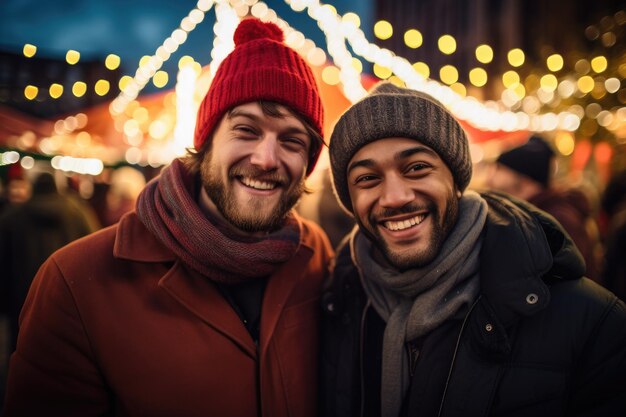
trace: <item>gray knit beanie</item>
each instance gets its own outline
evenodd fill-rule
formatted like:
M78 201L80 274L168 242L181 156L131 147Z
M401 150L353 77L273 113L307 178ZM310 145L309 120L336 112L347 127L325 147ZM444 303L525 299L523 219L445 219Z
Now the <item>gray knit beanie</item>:
M398 87L389 82L383 82L376 85L365 98L356 103L341 116L334 128L329 145L329 153L335 191L340 201L346 210L353 213L347 182L347 168L350 160L363 146L380 139L395 137L412 138L418 140L435 151L448 166L460 191L464 191L471 179L472 169L468 140L464 131L458 122L445 108L440 102L428 95L414 90Z

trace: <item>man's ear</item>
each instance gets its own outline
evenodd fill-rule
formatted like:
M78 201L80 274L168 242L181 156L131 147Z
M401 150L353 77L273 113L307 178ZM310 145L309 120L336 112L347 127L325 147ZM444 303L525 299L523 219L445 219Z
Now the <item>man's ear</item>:
M460 199L462 197L462 193L455 184L455 188L457 199Z

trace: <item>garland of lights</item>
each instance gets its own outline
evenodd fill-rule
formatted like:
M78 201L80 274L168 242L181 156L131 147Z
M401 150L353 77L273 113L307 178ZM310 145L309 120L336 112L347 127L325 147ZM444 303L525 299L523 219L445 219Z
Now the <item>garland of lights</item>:
M123 113L130 102L136 99L139 93L153 76L179 47L187 40L187 36L204 18L205 13L213 6L214 0L199 0L196 8L192 9L186 17L181 20L180 27L174 30L172 33L146 62L138 67L134 76L121 92L112 102L110 108L111 114L115 116Z
M320 4L319 0L285 0L295 12L300 12L308 8L309 15L316 20L320 28L325 33L329 53L340 70L340 79L343 93L353 103L367 94L360 83L360 75L353 66L353 57L345 46L345 40L349 42L356 54L377 65L389 68L403 82L409 87L429 94L444 103L458 117L481 129L513 131L518 130L550 131L557 129L574 131L580 126L580 115L567 111L556 114L551 112L540 115L529 115L525 112L502 111L500 103L492 102L482 103L471 97L463 97L451 88L433 80L426 80L405 58L399 57L389 50L368 42L363 31L348 20L343 21L332 6ZM169 56L182 42L177 43L175 34L183 29L177 29L162 45L169 54L159 54L159 50L145 65L138 68L135 77L111 104L112 115L120 114L128 103L136 98L140 89L146 85L150 78ZM213 29L216 35L212 52L211 79L222 60L232 49L232 32L236 26L237 13L234 8L235 3L241 5L244 1L234 2L218 0L216 7L216 23ZM261 2L252 0L244 3L251 6L251 14L271 20L276 20L276 13ZM187 18L192 18L196 11L204 14L213 4L213 0L198 1L198 9L194 9ZM273 12L273 18L267 18L267 12Z
M489 101L483 104L471 97L463 97L451 88L433 80L426 80L406 59L397 56L387 49L381 48L367 40L363 31L343 16L339 16L333 6L320 4L319 0L285 0L295 12L300 12L308 8L309 15L316 20L326 37L329 53L340 70L340 80L344 94L353 103L367 94L360 83L360 75L353 65L354 58L345 47L345 39L349 42L355 52L370 62L383 67L390 68L407 87L425 92L433 96L449 107L456 116L481 129L513 131L518 130L549 131L558 129L572 131L578 129L581 117L580 112L575 113L567 111L556 114L551 112L540 115L529 115L524 111L514 113L509 110L516 102L514 91L508 87L503 94L503 100L509 99L509 104L503 106L501 102ZM200 22L215 0L201 1L181 23L181 28L175 30L147 63L137 69L135 77L112 104L112 115L119 115L128 103L136 98L139 91L184 40L174 35L185 30L190 31L196 26L185 27L184 23L187 18L196 24ZM222 60L232 49L230 32L234 31L236 20L225 24L216 23L214 30L216 36L212 53L211 78ZM275 12L259 1L234 1L216 0L221 11L216 10L216 17L220 20L219 15L231 10L230 17L235 16L235 7L249 5L253 15L270 20L277 20ZM291 27L283 21L283 29ZM267 17L267 13L273 13L272 19Z
M338 14L332 5L322 4L317 0L284 0L296 12L307 10L309 16L315 20L325 36L328 52L335 66L328 66L323 71L338 69L337 83L341 84L342 92L350 102L354 103L367 94L361 83L361 62L349 52L346 42L350 44L355 54L380 67L389 68L396 82L402 82L408 87L431 95L446 105L455 116L483 130L575 131L579 128L584 112L579 109L557 113L531 114L527 111L510 111L514 106L521 107L521 97L510 84L503 93L501 100L482 103L475 98L462 95L449 86L425 77L403 57L397 56L391 51L368 41L364 33L359 27L358 17L354 13ZM138 162L142 159L140 150L137 146L141 143L140 132L127 128L127 123L135 120L122 122L120 118L150 80L204 18L207 11L215 4L216 22L213 28L215 35L208 77L209 84L222 60L231 52L234 46L232 36L239 20L249 12L259 19L276 23L284 31L286 44L300 52L314 67L326 64L326 55L314 42L292 27L264 3L257 0L199 0L197 4L156 51L154 55L142 60L134 75L123 87L120 93L111 103L109 110L117 125L124 124L124 134L131 146L126 153L127 160ZM200 70L193 71L181 61L176 92L179 100L177 106L186 108L184 114L194 113L193 90L202 80L195 81ZM548 102L555 89L571 90L570 95L577 87L582 91L580 78L577 83L566 78L559 83L554 75L548 74L541 78L542 89L537 90L538 98L527 95L523 104L531 109L538 102ZM174 133L174 145L161 149L158 156L148 155L151 164L164 164L189 143L190 133L177 123ZM57 160L60 169L84 173L95 172L93 165L87 170L81 158L65 159L63 165ZM54 128L68 134L81 127L70 117L57 121ZM13 163L14 155L10 153L10 158L4 158L0 164ZM626 113L626 107L621 107L615 114L619 117ZM609 113L602 120L608 120L612 112L604 111L599 106L598 113ZM610 78L611 90L616 80L619 88L619 79ZM182 123L181 112L177 110L177 120ZM561 55L549 57L554 61ZM127 129L136 134L126 134ZM184 119L187 125L191 120ZM199 65L191 59L191 63Z
M497 105L482 104L476 99L463 97L449 87L432 80L426 81L405 58L396 56L389 50L368 42L363 31L343 21L333 8L326 5L321 5L318 0L284 0L296 11L300 11L303 6L308 9L309 15L315 19L328 40L328 50L341 72L345 73L351 64L352 57L345 47L339 48L338 43L348 40L356 54L375 64L389 68L409 87L429 94L443 103L458 117L481 129L511 131L528 129L538 131L560 129L570 131L576 130L580 124L580 118L571 112L551 113L529 116L523 112L501 111ZM344 93L353 102L363 97L363 92L349 89L342 78Z

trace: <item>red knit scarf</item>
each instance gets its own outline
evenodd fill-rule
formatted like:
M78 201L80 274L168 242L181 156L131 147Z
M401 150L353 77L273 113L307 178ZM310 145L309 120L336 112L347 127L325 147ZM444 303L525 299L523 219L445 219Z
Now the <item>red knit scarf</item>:
M241 283L255 278L266 277L294 255L299 245L300 233L300 223L293 214L289 215L282 228L261 238L241 237L217 227L200 208L195 198L195 180L178 158L170 166L163 169L160 176L149 182L139 196L137 203L137 214L142 223L182 260L186 265L205 276L217 282L228 284Z

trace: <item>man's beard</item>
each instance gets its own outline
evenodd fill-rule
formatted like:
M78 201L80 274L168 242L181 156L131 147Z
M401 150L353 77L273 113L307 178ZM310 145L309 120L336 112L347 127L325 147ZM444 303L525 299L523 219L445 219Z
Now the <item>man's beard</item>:
M368 219L370 227L365 227L361 220L357 218L357 222L359 226L374 243L389 263L399 270L403 271L414 268L419 268L427 265L433 261L439 253L451 230L456 222L458 214L458 200L453 192L447 199L446 209L443 215L443 221L441 221L441 215L434 202L431 201L424 206L420 206L413 204L408 205L396 210L388 210L376 216L372 214ZM428 243L425 250L415 250L408 253L395 251L390 248L375 225L378 223L377 218L395 215L412 213L423 210L425 207L428 211L432 227Z
M220 175L218 166L205 160L209 167L202 167L201 172L203 187L224 218L235 227L245 232L251 233L258 232L268 232L281 228L289 212L300 198L305 189L305 180L303 176L297 184L293 184L290 188L284 191L275 207L268 211L266 206L268 201L263 197L251 197L246 204L240 204L234 194L234 190L223 181ZM238 181L237 177L244 176L262 180L277 182L284 186L288 181L283 178L279 178L276 173L270 173L249 165L249 167L232 167L228 174L228 181Z

